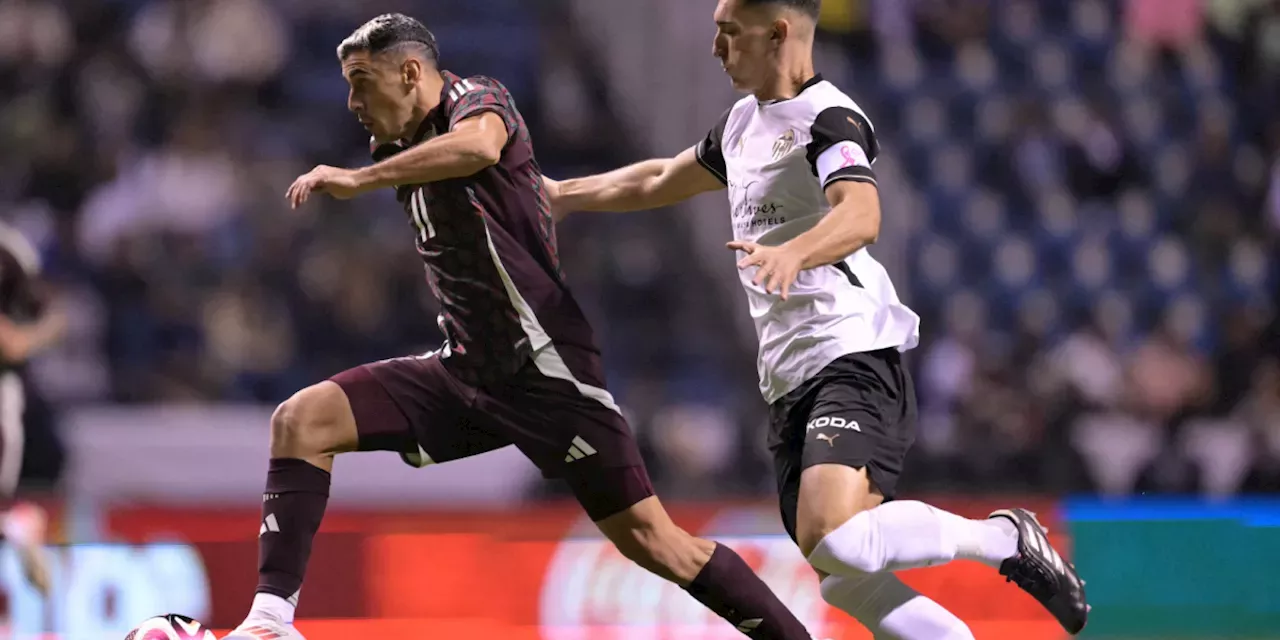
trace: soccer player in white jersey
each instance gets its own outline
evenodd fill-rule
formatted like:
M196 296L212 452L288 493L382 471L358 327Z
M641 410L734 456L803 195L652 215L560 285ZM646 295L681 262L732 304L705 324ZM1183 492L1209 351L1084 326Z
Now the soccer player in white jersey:
M901 303L883 267L865 250L878 236L881 212L873 165L879 146L870 120L848 96L815 73L811 55L819 0L720 0L714 15L717 28L713 51L736 88L750 94L727 110L704 140L673 158L650 160L599 176L547 183L558 215L571 211L624 211L660 208L705 192L727 188L740 275L760 341L759 362L760 389L770 405L771 437L784 525L820 576L823 597L886 639L933 640L973 638L969 628L952 614L897 580L893 571L966 559L987 563L1035 597L1074 635L1084 627L1088 611L1081 579L1051 546L1033 514L1018 508L997 511L984 520L970 520L915 501L892 501L905 455L913 441L916 413L914 389L899 354L917 345L919 317Z

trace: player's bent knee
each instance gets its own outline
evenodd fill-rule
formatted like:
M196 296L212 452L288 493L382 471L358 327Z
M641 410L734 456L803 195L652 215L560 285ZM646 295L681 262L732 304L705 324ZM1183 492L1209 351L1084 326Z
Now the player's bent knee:
M882 504L883 498L873 487L864 468L855 468L839 465L822 464L811 467L803 471L797 508L796 523L796 533L797 543L806 557L810 556L818 545L831 534L848 523L857 515Z
M822 573L849 575L852 571L861 574L871 574L884 571L886 564L883 541L878 537L874 517L867 511L857 513L836 525L825 522L815 524L806 529L798 528L798 537L801 537L802 550L812 566Z
M299 391L277 407L271 418L271 457L307 458L329 455L355 450L358 445L358 435L349 402L340 387L334 383L326 381Z

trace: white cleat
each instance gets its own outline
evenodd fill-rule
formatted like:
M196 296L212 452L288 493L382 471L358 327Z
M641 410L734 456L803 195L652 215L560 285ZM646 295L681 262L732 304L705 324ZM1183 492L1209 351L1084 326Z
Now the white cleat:
M13 546L19 557L24 574L30 584L43 595L48 596L51 584L50 564L44 547L47 533L47 515L41 507L28 503L19 503L2 515L0 523L6 540Z
M278 621L267 619L251 619L244 622L222 640L306 640L292 624L285 624Z

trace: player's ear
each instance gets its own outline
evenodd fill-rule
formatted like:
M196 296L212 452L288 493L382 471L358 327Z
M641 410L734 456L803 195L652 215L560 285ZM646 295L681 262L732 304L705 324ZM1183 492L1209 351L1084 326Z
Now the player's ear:
M402 82L408 87L416 85L422 77L423 70L421 62L412 56L407 56L401 66Z
M785 19L774 20L772 32L770 36L771 43L775 46L780 46L787 39L790 34L791 26Z

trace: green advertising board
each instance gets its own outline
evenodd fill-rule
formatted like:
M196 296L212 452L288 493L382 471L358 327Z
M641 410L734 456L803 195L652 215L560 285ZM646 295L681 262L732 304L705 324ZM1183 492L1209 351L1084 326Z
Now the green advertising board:
M1065 518L1070 524L1074 558L1085 580L1093 611L1084 638L1253 640L1280 639L1280 500L1238 500L1220 503L1150 499L1115 500L1075 499L1064 502Z

